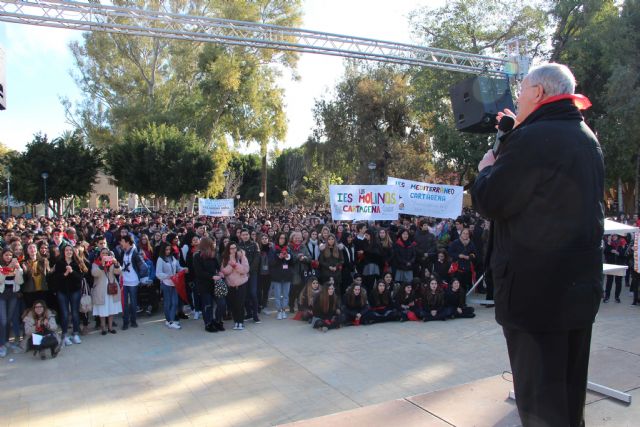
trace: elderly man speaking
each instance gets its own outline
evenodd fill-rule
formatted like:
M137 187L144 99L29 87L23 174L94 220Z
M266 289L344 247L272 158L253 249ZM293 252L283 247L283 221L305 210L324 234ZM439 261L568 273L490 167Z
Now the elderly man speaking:
M518 411L524 426L584 426L584 411L592 325L599 307L602 291L602 245L604 214L604 169L602 152L596 137L584 122L580 110L591 106L586 97L575 94L575 77L565 65L548 64L532 69L522 82L514 129L503 136L497 158L490 149L478 165L479 173L472 190L474 204L478 211L492 220L489 263L494 278L496 319L503 328L513 374Z

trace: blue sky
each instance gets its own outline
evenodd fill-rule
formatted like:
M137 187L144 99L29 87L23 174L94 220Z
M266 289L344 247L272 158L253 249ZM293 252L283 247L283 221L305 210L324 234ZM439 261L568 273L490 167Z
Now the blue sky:
M5 51L8 109L0 112L0 141L14 150L22 151L35 133L42 132L53 138L72 127L65 122L64 111L59 99L64 96L74 101L82 97L70 74L74 64L68 45L71 40L81 40L81 32L68 30L13 24L0 23L0 46ZM410 11L425 5L435 6L443 0L325 0L305 0L305 14L303 28L349 35L402 42L411 42L406 17ZM343 64L340 58L308 54L303 54L297 67L302 80L295 82L283 77L281 84L285 89L289 131L286 140L280 145L286 147L299 146L305 141L313 125L312 110L314 99L321 97L331 88L342 73Z

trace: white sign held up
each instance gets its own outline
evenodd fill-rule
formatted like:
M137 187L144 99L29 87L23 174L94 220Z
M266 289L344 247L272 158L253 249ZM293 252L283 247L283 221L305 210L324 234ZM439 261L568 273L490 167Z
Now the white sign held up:
M459 186L432 184L391 177L388 177L387 184L396 186L400 197L399 204L399 213L402 214L425 216L439 218L456 218L461 215L463 202L463 187Z
M211 199L199 198L198 205L199 203L199 215L203 216L220 217L229 217L234 216L235 211L234 208L234 199Z

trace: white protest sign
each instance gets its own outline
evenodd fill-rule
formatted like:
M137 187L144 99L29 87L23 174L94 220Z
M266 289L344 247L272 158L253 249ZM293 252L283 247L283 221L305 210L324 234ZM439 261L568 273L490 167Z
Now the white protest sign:
M211 199L199 198L199 216L224 217L229 217L234 216L234 199Z
M388 177L387 184L397 186L400 199L399 202L399 213L404 214L424 216L439 218L456 218L461 215L463 202L463 187L459 186L432 184L391 177Z
M333 220L394 220L398 219L398 188L394 186L384 185L332 185L330 188L330 195L332 216Z
M41 344L43 337L43 335L42 335L34 333L32 335L32 341L33 345L37 345L36 346Z

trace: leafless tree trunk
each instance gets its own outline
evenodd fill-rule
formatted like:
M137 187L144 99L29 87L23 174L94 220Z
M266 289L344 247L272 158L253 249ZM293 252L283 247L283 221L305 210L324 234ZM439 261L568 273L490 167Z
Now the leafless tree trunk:
M298 188L301 182L302 178L304 174L304 158L300 155L288 155L286 161L286 172L287 190L292 197Z
M618 212L624 212L624 204L623 191L623 187L621 178L618 178Z
M188 212L189 214L193 214L195 205L196 195L194 194L195 195L191 195L189 200L188 207Z
M226 178L224 190L223 194L225 199L234 198L236 194L238 194L240 188L244 181L244 173L234 170L229 170L229 174Z
M262 173L261 182L261 192L263 193L263 197L261 199L261 208L266 208L267 202L267 155L265 151L262 155L262 166L261 175Z

